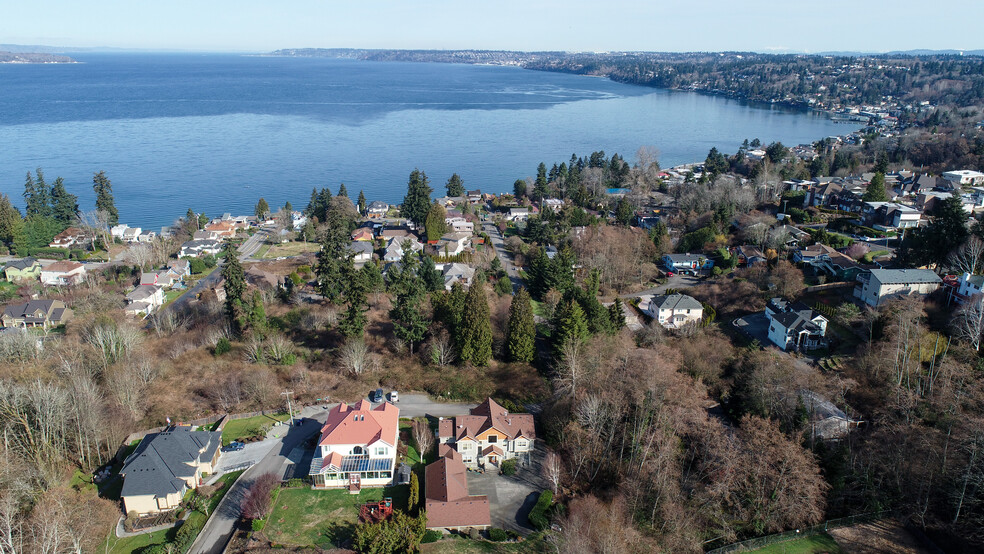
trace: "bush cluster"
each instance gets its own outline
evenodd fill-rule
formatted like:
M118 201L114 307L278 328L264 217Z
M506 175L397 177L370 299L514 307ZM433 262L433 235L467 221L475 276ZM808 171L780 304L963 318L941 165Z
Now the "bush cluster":
M548 509L552 503L553 493L549 490L545 490L540 495L535 505L532 509L528 517L530 524L536 529L541 531L547 529L549 525L549 521L546 514Z

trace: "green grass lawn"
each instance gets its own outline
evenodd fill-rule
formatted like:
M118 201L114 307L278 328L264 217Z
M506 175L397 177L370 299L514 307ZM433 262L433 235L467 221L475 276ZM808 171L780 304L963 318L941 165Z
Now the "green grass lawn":
M183 295L188 289L171 289L164 292L164 303L160 309L162 310L179 297Z
M265 245L266 250L261 249L254 257L261 258L293 257L307 253L317 253L320 249L320 244L313 242L291 242L269 246Z
M830 535L823 533L774 544L750 552L757 554L818 554L822 553L841 554L845 554L843 550Z
M347 490L313 490L309 488L282 489L275 500L273 511L268 519L263 532L275 544L303 547L314 547L330 549L333 544L338 544L350 538L358 521L359 506L366 502L379 500L385 497L393 498L395 509L406 510L408 502L409 486L364 489L359 495L350 495Z
M487 553L498 554L533 552L543 552L548 551L547 545L540 535L531 535L526 541L515 543L498 543L481 540L476 541L460 536L450 535L439 541L421 545L421 554L483 554Z
M289 418L289 414L278 414L274 415L261 415L248 418L229 420L223 429L222 436L222 443L225 445L233 441L263 435L277 422L287 421Z

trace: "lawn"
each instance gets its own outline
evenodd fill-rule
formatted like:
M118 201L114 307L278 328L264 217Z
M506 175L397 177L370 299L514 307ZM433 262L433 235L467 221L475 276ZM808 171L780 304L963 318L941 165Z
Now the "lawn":
M385 497L393 497L395 509L407 510L409 487L405 485L392 487L364 489L359 495L350 495L347 490L313 490L309 488L296 488L282 489L275 501L273 511L267 521L263 532L275 544L303 547L315 547L329 549L335 544L340 544L349 539L358 520L358 509L361 504L370 501L377 501Z
M307 253L317 253L320 249L320 244L312 242L289 242L284 244L272 245L265 252L256 254L257 258L268 258L289 257L298 256Z
M450 535L439 541L421 545L421 554L484 554L488 553L497 554L528 552L542 552L547 551L547 546L542 538L538 535L534 535L522 542L512 542L498 543L481 540L477 541L454 535Z
M844 552L832 537L826 533L822 533L801 538L774 544L750 552L757 554L818 554L823 553L844 554Z
M253 437L261 437L277 422L283 422L289 420L289 415L285 413L284 414L268 415L261 415L248 418L230 420L226 424L222 432L222 442L224 446L232 441L245 439Z
M171 289L164 292L164 303L159 310L162 310L169 305L169 304L182 295L188 290L186 289Z

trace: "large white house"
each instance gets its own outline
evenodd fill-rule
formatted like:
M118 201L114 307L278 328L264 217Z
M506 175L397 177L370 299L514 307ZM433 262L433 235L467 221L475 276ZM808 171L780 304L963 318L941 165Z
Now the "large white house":
M937 290L941 285L942 281L938 275L931 270L925 269L874 269L867 273L858 274L859 285L854 288L854 296L871 306L877 307L889 299L912 295L924 296Z
M958 170L954 171L944 172L942 175L943 179L949 182L954 188L965 185L972 186L976 186L984 184L984 173L971 170Z
M490 398L471 411L469 415L440 420L438 430L439 444L450 446L461 454L463 465L470 467L483 467L489 464L497 466L503 460L519 457L527 458L534 448L535 436L534 420L532 414L512 414Z
M701 321L703 314L703 307L701 303L692 297L681 294L643 296L638 307L665 328L672 329L679 329L689 324L696 324Z
M792 304L780 298L773 298L768 303L765 312L769 325L768 339L782 350L789 351L811 350L822 347L826 344L825 333L828 321L825 317L801 303Z
M380 487L392 484L394 479L397 451L399 419L399 409L393 404L385 402L375 408L365 399L352 406L342 403L332 408L322 429L316 452L311 464L310 474L314 488L348 488L350 493L356 494L364 487Z

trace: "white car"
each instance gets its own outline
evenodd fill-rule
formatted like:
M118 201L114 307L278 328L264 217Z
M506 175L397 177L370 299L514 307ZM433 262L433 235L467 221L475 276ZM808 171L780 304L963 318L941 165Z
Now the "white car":
M394 390L389 393L389 401L394 403L399 401L399 397L398 393L399 392Z

